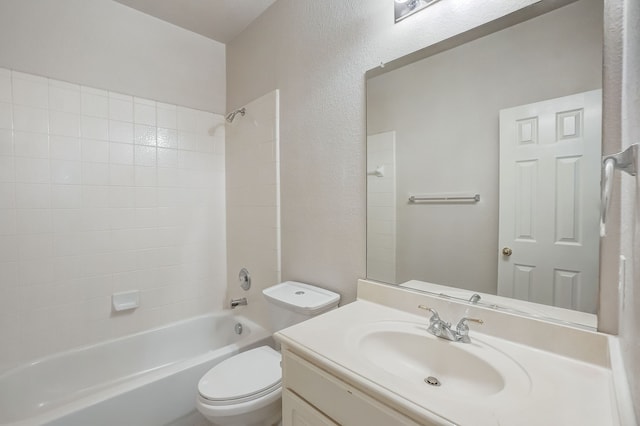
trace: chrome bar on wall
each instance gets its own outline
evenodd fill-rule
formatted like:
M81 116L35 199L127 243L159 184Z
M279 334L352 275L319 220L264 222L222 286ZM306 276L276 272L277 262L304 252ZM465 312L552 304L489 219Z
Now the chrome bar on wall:
M632 144L623 151L615 154L603 157L602 170L601 203L600 228L600 237L606 237L606 224L607 214L610 204L611 197L613 189L613 175L615 170L621 170L632 176L637 176L638 144Z
M473 195L411 195L408 199L409 203L428 202L434 203L435 202L466 202L475 203L480 201L480 194L475 194Z

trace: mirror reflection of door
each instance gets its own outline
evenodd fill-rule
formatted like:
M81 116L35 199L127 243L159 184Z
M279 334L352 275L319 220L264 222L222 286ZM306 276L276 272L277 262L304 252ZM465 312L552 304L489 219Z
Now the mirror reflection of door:
M502 110L500 114L500 186L499 219L498 295L595 313L598 294L599 237L597 233L599 217L599 173L601 153L601 90L596 90Z

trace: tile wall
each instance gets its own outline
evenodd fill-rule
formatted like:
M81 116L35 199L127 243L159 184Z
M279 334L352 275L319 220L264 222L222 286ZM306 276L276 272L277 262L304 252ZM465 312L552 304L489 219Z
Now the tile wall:
M54 352L128 334L221 307L226 287L224 118L219 115L7 70L0 68L0 370ZM111 307L111 293L136 289L141 291L141 306L133 312L114 313Z

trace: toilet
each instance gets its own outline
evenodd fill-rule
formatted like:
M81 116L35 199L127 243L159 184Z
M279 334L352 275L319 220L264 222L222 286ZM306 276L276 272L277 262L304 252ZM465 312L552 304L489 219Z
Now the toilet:
M280 353L269 346L262 346L238 354L223 361L207 372L199 381L196 405L199 412L215 426L271 426L279 423L281 418L281 384L282 374ZM303 283L289 281L264 289L263 293L268 302L269 317L275 332L335 308L339 303L340 295L336 293Z

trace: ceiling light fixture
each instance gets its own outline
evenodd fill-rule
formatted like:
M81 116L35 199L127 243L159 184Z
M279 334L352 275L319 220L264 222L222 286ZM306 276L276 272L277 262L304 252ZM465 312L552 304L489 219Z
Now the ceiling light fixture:
M435 3L440 0L394 0L395 16L395 21L396 23Z

